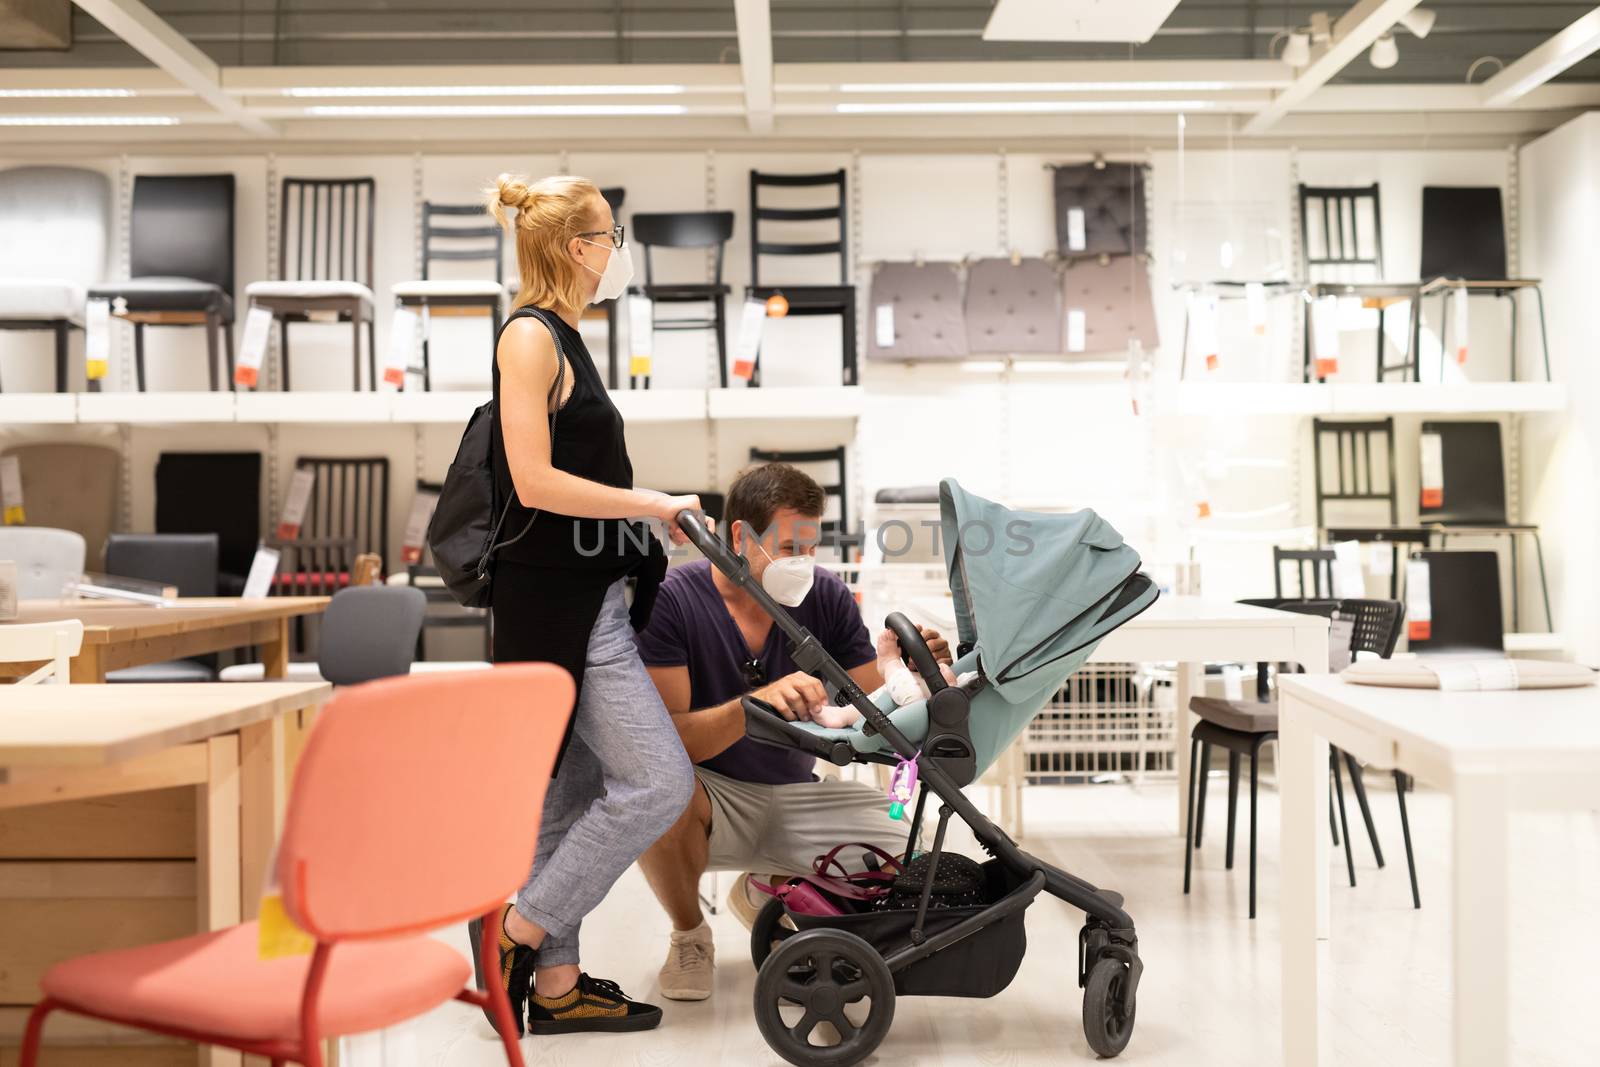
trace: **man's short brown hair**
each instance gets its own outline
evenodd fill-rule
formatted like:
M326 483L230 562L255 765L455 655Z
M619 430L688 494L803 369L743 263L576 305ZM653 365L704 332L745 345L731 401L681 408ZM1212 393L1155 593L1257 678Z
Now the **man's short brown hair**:
M824 512L826 500L824 490L816 481L799 469L787 463L771 462L747 468L736 477L730 488L725 505L724 523L730 530L735 521L743 522L750 531L760 534L768 529L776 512L783 509L791 509L808 518L820 519Z

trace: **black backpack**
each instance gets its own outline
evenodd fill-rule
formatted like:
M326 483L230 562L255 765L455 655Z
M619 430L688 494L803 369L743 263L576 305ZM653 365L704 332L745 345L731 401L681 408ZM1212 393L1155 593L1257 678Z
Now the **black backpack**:
M456 601L466 607L482 608L490 606L494 553L521 540L531 530L538 513L536 509L520 532L507 540L498 540L515 499L515 494L498 507L492 457L496 402L492 399L475 410L468 422L455 458L448 469L427 533L427 542L443 583ZM559 336L539 309L528 310L549 328L556 347L558 371L548 402L552 449L554 444L557 408L564 386L566 359Z

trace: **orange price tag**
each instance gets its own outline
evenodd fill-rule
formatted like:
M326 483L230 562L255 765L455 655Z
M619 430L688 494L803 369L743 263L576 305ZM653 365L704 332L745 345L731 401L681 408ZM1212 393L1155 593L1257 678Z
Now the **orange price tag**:
M1316 377L1321 378L1325 378L1337 374L1338 370L1338 360L1335 358L1317 358L1315 362Z
M1218 354L1207 354L1205 360L1205 364L1207 372L1217 370L1219 362Z
M1438 508L1443 506L1443 492L1442 488L1433 489L1425 488L1421 490L1421 506L1425 508Z
M753 361L740 359L735 362L732 372L735 377L748 382L752 379L754 371L754 365Z
M766 300L766 313L768 317L779 318L786 316L790 309L789 301L781 294L774 294Z
M1206 519L1210 517L1211 511L1208 501L1200 501L1196 503L1197 518L1202 519Z
M1431 638L1431 620L1412 620L1407 624L1408 639L1415 641L1425 641Z

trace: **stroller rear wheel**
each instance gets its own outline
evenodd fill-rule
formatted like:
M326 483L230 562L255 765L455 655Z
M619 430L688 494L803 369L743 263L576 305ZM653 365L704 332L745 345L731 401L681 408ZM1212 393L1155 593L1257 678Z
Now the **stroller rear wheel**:
M751 956L754 964L758 970L776 947L795 934L796 928L786 914L783 901L774 896L764 904L753 921L751 932Z
M1131 1038L1135 1022L1136 1004L1123 1005L1123 994L1129 971L1128 966L1120 960L1103 956L1093 965L1085 985L1082 1010L1085 1035L1092 1050L1101 1057L1115 1057L1125 1049Z
M796 1067L849 1067L867 1058L886 1036L895 1012L894 978L879 953L863 939L843 931L818 929L794 934L777 946L759 970L754 997L755 1016L760 1030L770 1048Z

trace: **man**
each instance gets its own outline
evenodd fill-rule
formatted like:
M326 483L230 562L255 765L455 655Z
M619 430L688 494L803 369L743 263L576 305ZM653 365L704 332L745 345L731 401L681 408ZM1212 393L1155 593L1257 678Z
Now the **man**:
M822 682L798 670L783 635L750 596L702 559L669 571L647 628L636 636L641 655L696 769L696 789L686 813L638 861L673 923L672 945L661 973L662 995L675 1000L705 1000L713 990L713 936L699 906L698 879L707 870L757 871L769 879L810 872L813 858L842 843L864 842L896 855L904 849L906 829L888 817L886 796L866 784L814 778L812 756L746 739L741 697L752 692L789 719L805 719L828 701ZM752 575L806 628L865 691L881 686L875 648L852 595L837 575L812 569L825 496L818 483L791 465L776 463L748 469L735 480L727 496L722 525L733 549L748 559ZM729 893L729 907L748 928L765 897L753 900L742 876ZM938 659L949 661L948 646L934 631L923 631Z

